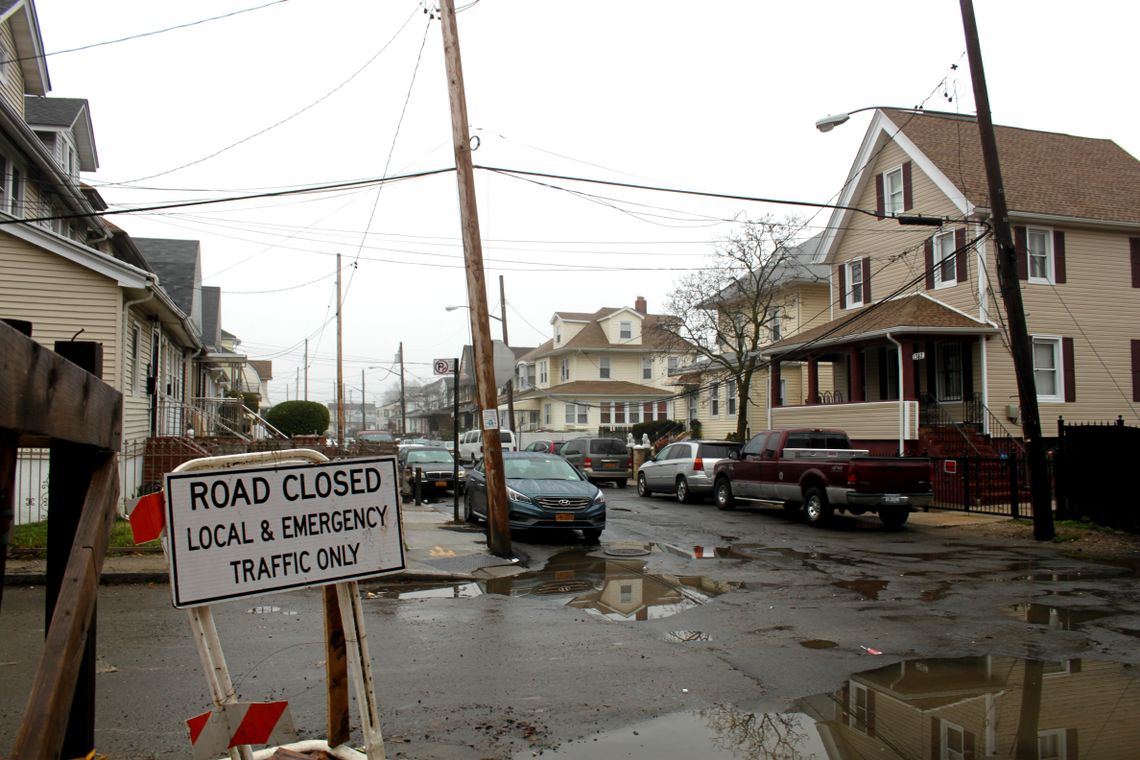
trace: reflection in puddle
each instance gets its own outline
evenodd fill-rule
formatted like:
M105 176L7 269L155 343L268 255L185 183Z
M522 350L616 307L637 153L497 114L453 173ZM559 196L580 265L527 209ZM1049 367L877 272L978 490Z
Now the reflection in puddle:
M810 649L826 649L839 647L837 643L833 641L820 639L812 639L808 640L802 640L798 643L804 647Z
M836 581L831 584L837 587L847 589L855 592L870 600L878 600L880 592L884 590L888 585L888 581L868 579L857 579L859 580L841 581Z
M1034 603L1013 605L1009 611L1015 618L1022 619L1030 623L1044 625L1057 630L1079 630L1083 624L1095 620L1114 614L1113 610L1088 608L1062 608Z
M669 632L666 636L666 640L677 642L692 642L697 641L704 642L711 641L711 636L707 633L699 631L678 630Z
M410 599L439 598L457 599L462 598L470 598L482 595L483 591L477 583L469 582L465 583L433 584L425 586L421 584L397 583L385 585L373 585L364 592L364 597L369 599L381 598L406 600Z
M615 621L649 620L666 617L705 603L713 597L737 588L742 585L715 581L703 576L656 574L645 573L645 561L595 557L576 552L565 552L551 558L543 569L510 577L490 579L480 582L486 592L511 596L573 596L566 604Z
M1108 759L1135 756L1127 747L1140 748L1140 697L1135 669L1129 664L1075 659L1048 661L992 656L912 660L854 674L835 691L796 700L786 713L763 713L725 704L663 716L568 744L542 754L560 760L581 760L610 757L677 760L699 757L715 760L777 758L790 760L871 758L1042 757ZM1017 752L1018 730L1032 738L1030 752ZM516 760L532 757L532 749L516 755Z

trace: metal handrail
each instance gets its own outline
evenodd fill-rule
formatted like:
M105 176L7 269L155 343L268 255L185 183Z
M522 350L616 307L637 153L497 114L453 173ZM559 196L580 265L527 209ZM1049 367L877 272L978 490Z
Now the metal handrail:
M971 402L987 416L988 426L992 438L994 434L993 431L996 426L1010 443L1017 448L1020 454L1024 455L1027 451L1017 437L1012 434L979 397L976 394Z
M956 421L933 395L928 392L921 394L920 399L922 405L921 409L922 421L926 424L942 427L953 427L959 434L975 456L982 456L980 451L974 444L963 428L963 423ZM934 420L928 419L928 415Z

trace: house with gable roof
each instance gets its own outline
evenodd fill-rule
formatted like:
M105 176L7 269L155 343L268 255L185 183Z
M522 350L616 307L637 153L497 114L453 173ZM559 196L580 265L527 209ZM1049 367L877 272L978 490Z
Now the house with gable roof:
M538 418L537 429L556 432L596 433L600 429L625 430L640 422L661 419L677 419L678 410L684 415L684 406L677 407L676 390L670 383L669 373L693 361L691 346L683 345L659 326L666 316L649 314L645 298L638 296L633 307L606 307L591 313L556 311L550 319L553 337L519 359L515 374L525 389L513 396L517 415L525 413Z
M784 365L801 362L807 367L809 392L805 406L784 406L774 393L766 411L766 427L831 426L847 429L857 445L881 452L917 453L938 448L934 429L948 423L979 434L975 446L989 445L991 436L1020 437L1017 381L1004 325L985 170L976 118L958 114L884 109L875 112L814 260L831 268L831 321L769 345L762 353L769 366L769 387L778 387ZM1018 275L1031 342L1043 433L1048 437L1062 415L1068 422L1140 417L1140 162L1110 141L998 125L996 139L1018 255ZM899 226L898 216L917 215L945 219L941 228ZM830 388L819 385L820 367L831 368ZM822 392L830 392L833 404L822 403Z

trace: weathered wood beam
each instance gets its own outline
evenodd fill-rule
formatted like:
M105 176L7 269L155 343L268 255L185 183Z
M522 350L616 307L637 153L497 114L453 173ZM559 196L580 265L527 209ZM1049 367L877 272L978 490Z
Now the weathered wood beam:
M6 324L0 323L0 428L114 450L120 449L122 395L93 375L32 340Z
M67 723L75 688L76 681L95 607L99 580L115 516L119 490L118 475L113 452L96 453L100 461L87 494L41 658L11 756L12 760L49 760L59 756L64 738L63 726Z

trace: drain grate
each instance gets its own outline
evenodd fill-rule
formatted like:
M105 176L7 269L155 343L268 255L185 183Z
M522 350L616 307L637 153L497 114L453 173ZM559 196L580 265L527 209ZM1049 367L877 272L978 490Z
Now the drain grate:
M630 557L645 556L651 553L647 547L641 546L608 546L604 549L604 553L609 556L624 557Z

